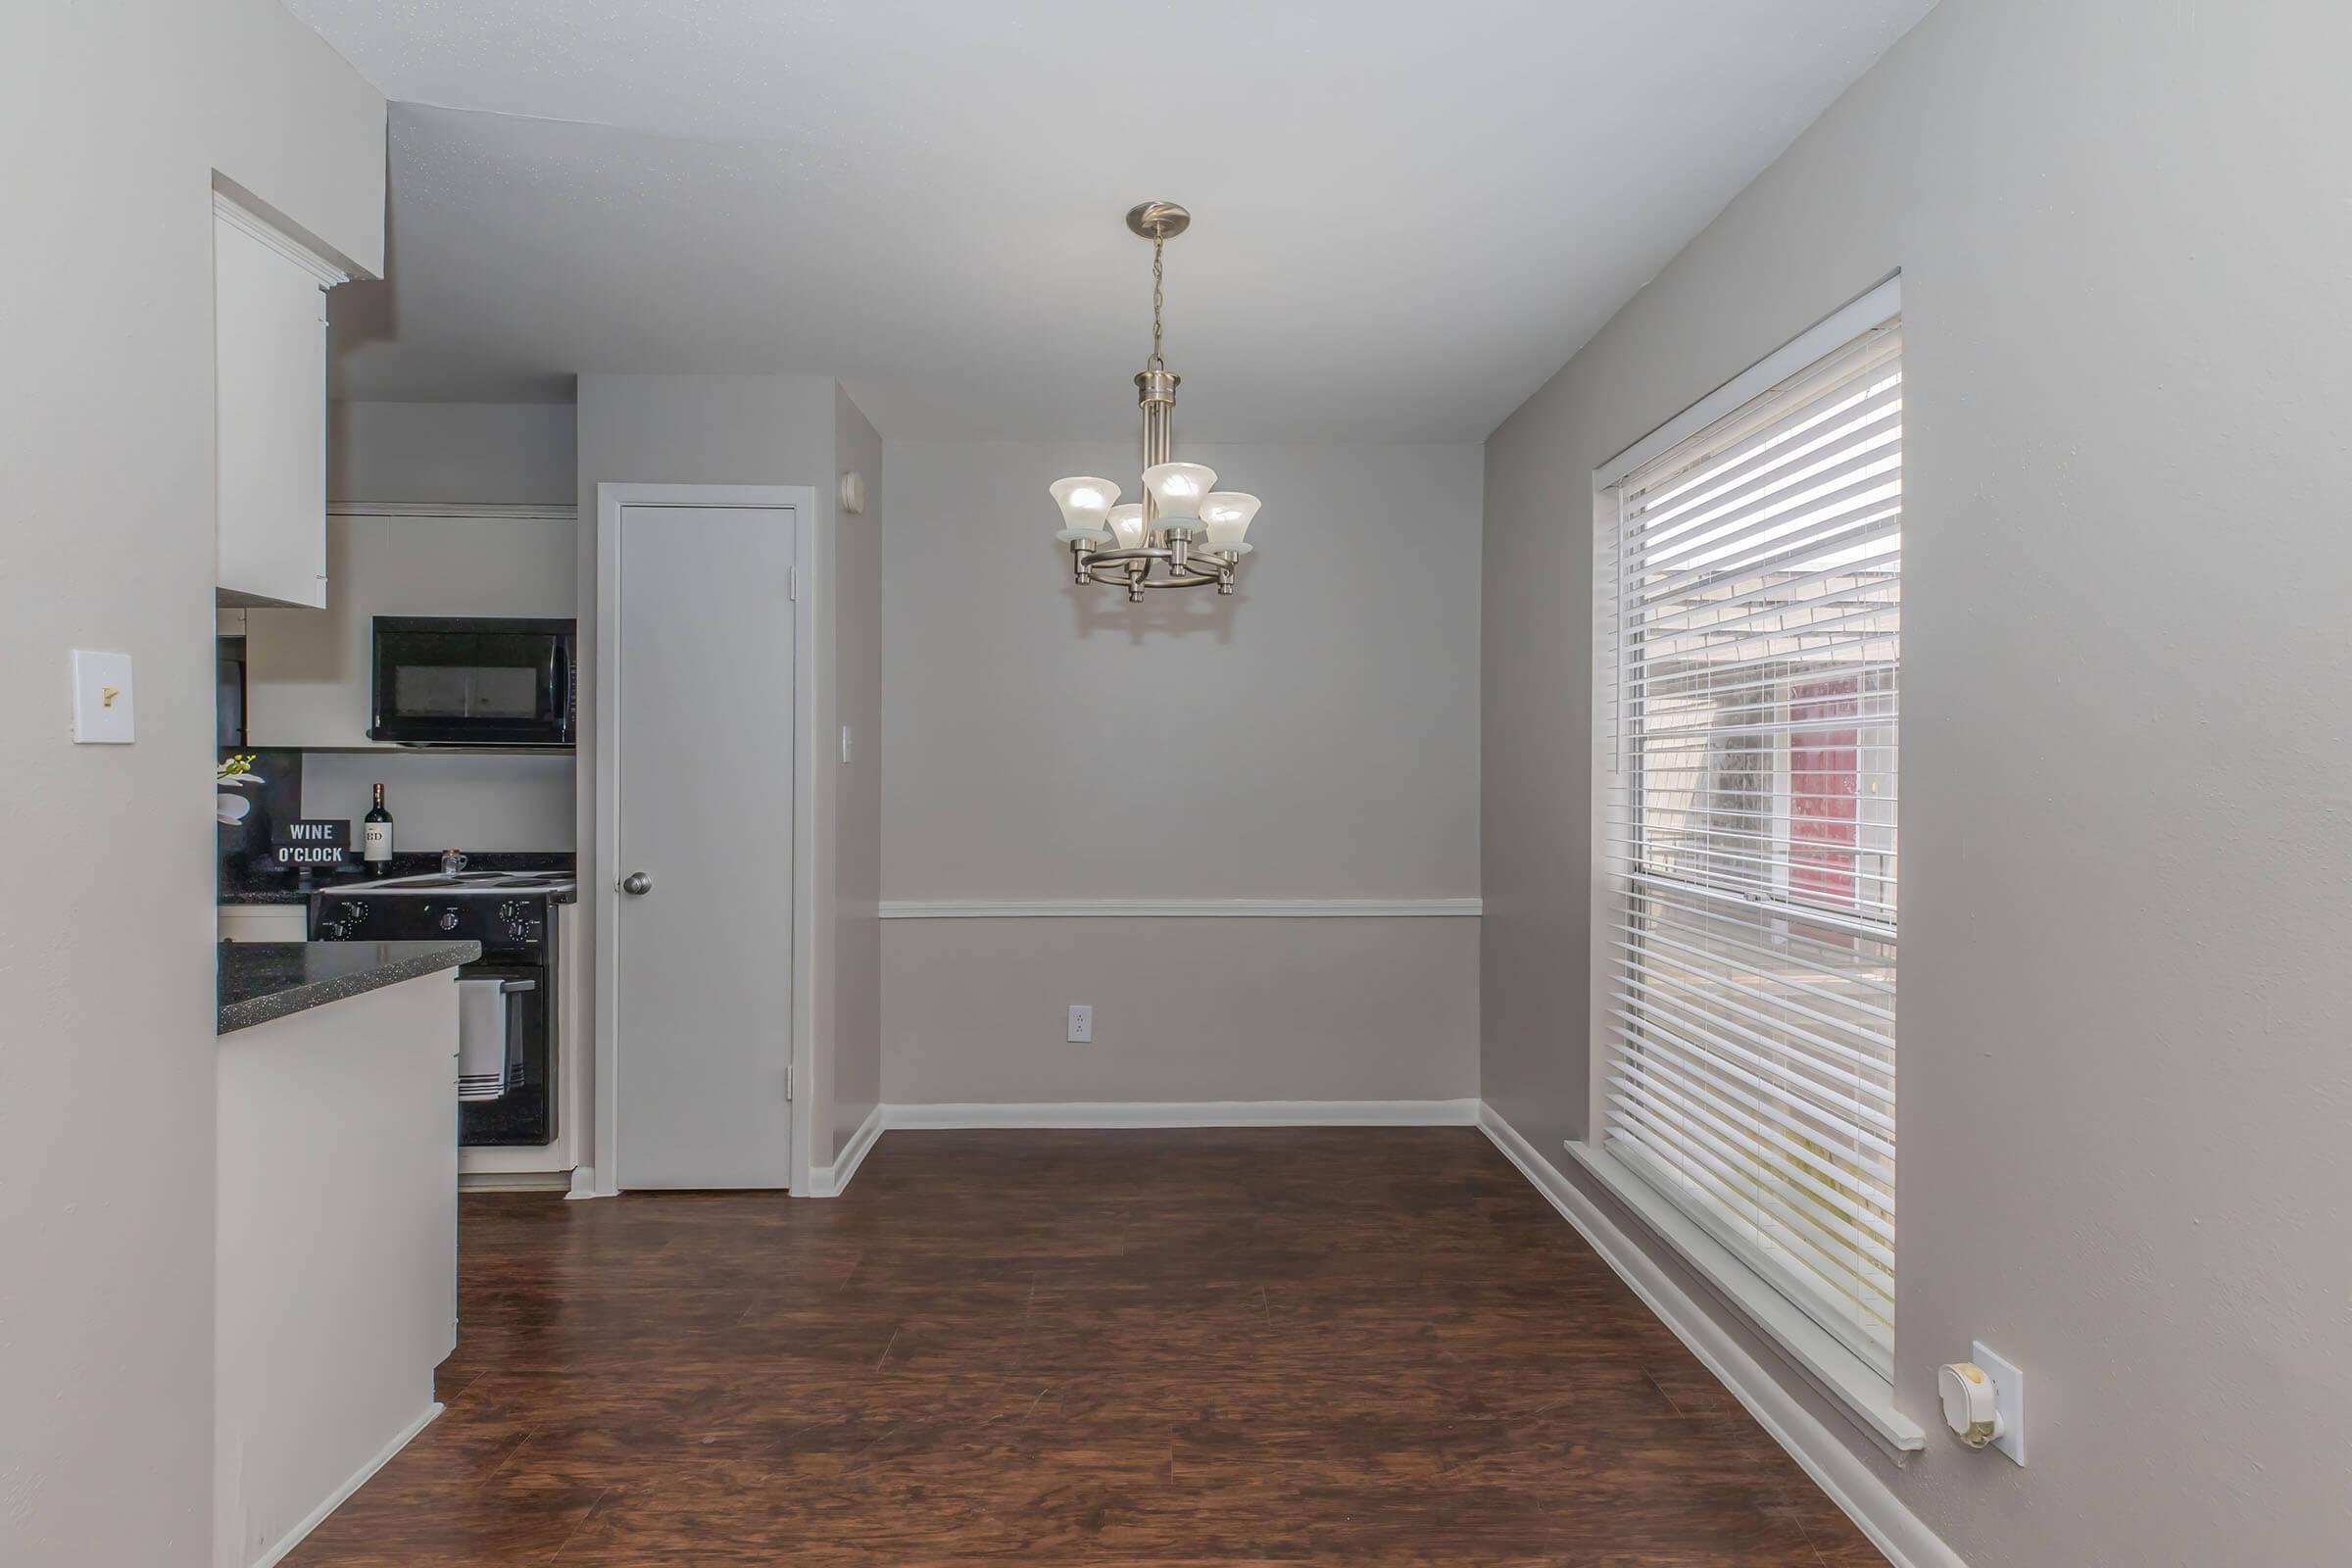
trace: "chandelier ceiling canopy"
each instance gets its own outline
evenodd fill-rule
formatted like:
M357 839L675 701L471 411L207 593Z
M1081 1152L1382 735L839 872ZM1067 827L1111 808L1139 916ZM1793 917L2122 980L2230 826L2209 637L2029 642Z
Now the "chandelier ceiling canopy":
M1203 465L1171 461L1172 414L1179 380L1162 356L1162 281L1165 243L1190 227L1190 213L1174 203L1146 202L1127 213L1128 227L1153 244L1152 352L1135 379L1142 416L1142 500L1121 505L1121 485L1092 474L1064 477L1049 486L1064 524L1055 536L1070 547L1076 582L1124 588L1131 603L1144 600L1147 590L1214 586L1219 594L1232 595L1238 563L1254 548L1245 538L1261 502L1247 492L1216 489L1217 473Z

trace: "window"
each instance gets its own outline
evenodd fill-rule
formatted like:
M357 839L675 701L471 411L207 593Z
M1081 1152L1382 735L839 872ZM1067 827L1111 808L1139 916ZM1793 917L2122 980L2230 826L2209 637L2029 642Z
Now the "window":
M1880 1375L1890 1378L1895 1252L1897 780L1903 396L1900 330L1890 286L1769 362L1770 387L1680 438L1673 426L1601 493L1597 536L1601 909L1595 940L1596 1123L1605 1153L1621 1161Z

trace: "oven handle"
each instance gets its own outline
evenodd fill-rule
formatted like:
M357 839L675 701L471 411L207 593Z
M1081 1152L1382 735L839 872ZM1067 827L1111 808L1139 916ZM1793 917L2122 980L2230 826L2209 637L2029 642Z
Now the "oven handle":
M535 979L503 980L500 984L501 994L510 994L536 990L539 982Z

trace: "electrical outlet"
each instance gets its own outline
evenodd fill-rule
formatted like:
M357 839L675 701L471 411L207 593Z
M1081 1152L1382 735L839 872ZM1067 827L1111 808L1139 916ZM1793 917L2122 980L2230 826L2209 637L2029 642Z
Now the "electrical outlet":
M2002 1424L2002 1432L1990 1446L2022 1467L2026 1465L2024 1375L2013 1363L1993 1352L1982 1342L1974 1342L1971 1358L1994 1383L1997 1408Z
M1093 1010L1091 1004L1072 1004L1068 1007L1067 1040L1071 1043L1091 1043L1093 1036Z

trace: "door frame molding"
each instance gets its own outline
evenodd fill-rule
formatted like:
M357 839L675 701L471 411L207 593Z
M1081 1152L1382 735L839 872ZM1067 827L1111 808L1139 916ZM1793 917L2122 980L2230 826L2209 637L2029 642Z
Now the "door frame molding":
M808 1193L813 1143L815 963L817 624L828 587L819 576L816 537L820 516L813 486L601 483L597 484L594 773L596 785L595 864L594 1196L618 1194L617 1015L618 794L613 785L613 744L617 735L617 673L620 658L619 522L623 508L740 508L790 511L795 516L793 829L789 1178L794 1193Z

